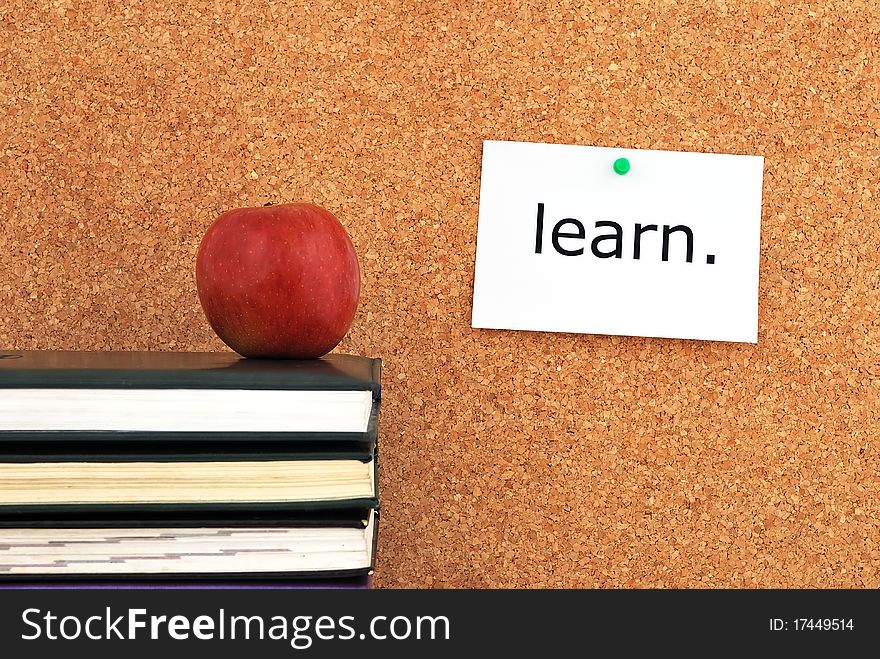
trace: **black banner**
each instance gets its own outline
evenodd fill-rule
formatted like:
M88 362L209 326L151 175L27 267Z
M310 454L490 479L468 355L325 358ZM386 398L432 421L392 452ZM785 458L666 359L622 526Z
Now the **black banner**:
M714 653L812 650L838 653L875 646L879 640L880 593L871 590L393 590L239 588L233 589L0 589L0 647L5 657L79 656L135 659L204 656L235 657L319 657L354 656L449 657L450 652L472 653L480 650L517 657L540 652L589 653L603 649L623 653L660 651Z

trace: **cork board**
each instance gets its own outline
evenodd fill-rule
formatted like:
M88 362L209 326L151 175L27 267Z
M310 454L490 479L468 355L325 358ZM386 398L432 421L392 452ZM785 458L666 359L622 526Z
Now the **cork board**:
M880 10L875 2L623 2L330 2L146 2L124 9L100 0L7 0L0 11L0 345L25 349L223 350L199 309L193 273L195 253L204 230L223 209L275 201L310 200L339 215L359 252L363 274L362 302L350 333L337 350L382 357L385 365L381 449L382 518L376 584L382 587L880 587L880 224L880 103L877 68ZM470 329L481 149L484 138L763 155L765 162L758 345Z

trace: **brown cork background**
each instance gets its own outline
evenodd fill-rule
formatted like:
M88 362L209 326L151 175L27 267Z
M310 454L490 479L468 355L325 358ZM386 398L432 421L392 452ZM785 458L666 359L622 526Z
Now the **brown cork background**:
M382 516L376 585L387 587L880 587L880 96L880 4L873 2L687 2L667 0L456 2L246 1L113 3L109 0L3 0L0 20L0 347L25 349L225 350L203 317L195 289L194 259L202 234L221 210L270 202L312 201L334 212L348 229L360 257L364 283L358 315L337 351L381 357L385 365L381 447ZM765 155L758 345L470 329L481 149L485 139Z

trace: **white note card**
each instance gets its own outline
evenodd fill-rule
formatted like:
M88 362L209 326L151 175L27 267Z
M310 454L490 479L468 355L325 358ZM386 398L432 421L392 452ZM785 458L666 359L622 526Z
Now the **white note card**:
M498 141L484 141L483 150L472 317L473 328L486 328L656 337L757 343L758 332L758 297L763 157L751 156Z

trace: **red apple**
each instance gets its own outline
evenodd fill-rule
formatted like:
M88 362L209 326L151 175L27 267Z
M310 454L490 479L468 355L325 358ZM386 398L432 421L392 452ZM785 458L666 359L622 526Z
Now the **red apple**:
M197 255L196 280L200 301L208 321L219 337L232 349L245 357L303 359L319 357L331 351L348 331L357 308L360 288L360 273L356 252L346 230L335 216L325 209L309 203L288 203L230 210L218 216L204 235Z

